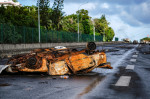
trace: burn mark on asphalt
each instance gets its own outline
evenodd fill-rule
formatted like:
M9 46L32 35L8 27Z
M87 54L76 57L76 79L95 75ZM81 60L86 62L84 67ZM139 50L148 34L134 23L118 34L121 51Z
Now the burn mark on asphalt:
M4 84L0 84L0 87L10 86L12 84L5 83Z
M78 93L77 99L79 99L84 95L88 93L94 89L100 82L101 81L106 77L104 76L99 76L90 84L79 94Z

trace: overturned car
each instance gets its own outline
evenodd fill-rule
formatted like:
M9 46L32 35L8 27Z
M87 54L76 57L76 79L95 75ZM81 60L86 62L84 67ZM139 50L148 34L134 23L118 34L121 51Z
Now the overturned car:
M71 49L64 47L59 46L59 47L43 49L36 49L27 54L24 54L16 55L10 59L8 61L6 65L0 66L2 67L0 71L0 73L4 70L6 70L8 72L13 72L11 73L20 72L46 72L50 75L58 75L73 74L77 74L86 73L91 71L95 68L103 68L101 67L112 69L109 62L107 62L106 55L103 49L102 51L96 50L96 44L93 42L89 42L86 47L85 49L79 51L76 49Z

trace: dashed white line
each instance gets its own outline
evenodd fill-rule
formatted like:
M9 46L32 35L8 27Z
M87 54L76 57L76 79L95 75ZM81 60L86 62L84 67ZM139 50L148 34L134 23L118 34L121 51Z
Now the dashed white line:
M121 76L115 85L116 86L129 86L130 80L131 80L131 76Z
M139 53L138 52L134 53L138 55Z
M137 55L133 55L134 56L131 56L135 58L139 56Z
M130 59L131 62L136 62L136 59Z
M134 65L127 65L126 69L129 69L134 70Z

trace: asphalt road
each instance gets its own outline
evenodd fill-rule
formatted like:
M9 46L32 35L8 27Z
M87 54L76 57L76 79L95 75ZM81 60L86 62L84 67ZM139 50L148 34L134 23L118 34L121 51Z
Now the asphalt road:
M68 79L64 79L59 76L49 76L46 74L32 73L12 74L8 74L4 73L0 75L0 99L55 99L149 99L150 95L150 76L149 78L150 72L150 53L149 55L150 48L149 50L150 45L143 45L123 44L115 44L117 45L112 45L102 46L98 47L99 50L104 49L106 50L107 58L108 61L111 62L113 69L106 69L98 68L87 74L81 75L71 75ZM129 80L127 79L122 81L120 86L118 84L121 77L125 77L132 78ZM134 69L126 69L127 65L134 66ZM0 64L4 64L5 63L7 59L0 60ZM123 84L128 84L126 85L122 85Z

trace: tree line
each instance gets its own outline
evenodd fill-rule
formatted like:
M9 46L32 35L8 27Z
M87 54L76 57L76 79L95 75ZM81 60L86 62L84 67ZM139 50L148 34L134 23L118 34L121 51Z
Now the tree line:
M141 40L145 40L150 42L150 38L148 37L144 37L146 38L142 38Z
M100 16L100 18L96 18L92 20L92 19L89 15L89 14L88 10L83 9L76 11L76 13L75 14L67 15L62 11L64 7L64 0L55 0L51 8L50 4L50 0L37 0L37 5L35 6L24 6L20 7L12 6L6 6L8 7L1 6L0 9L1 14L0 15L0 23L10 24L12 25L19 26L23 26L37 28L38 26L38 7L39 5L40 15L40 21L41 29L55 30L58 31L73 32L77 33L78 29L78 20L79 22L79 32L83 34L86 34L93 35L93 27L95 27L95 35L97 35L104 36L106 41L112 41L113 38L115 34L113 30L109 25L110 23L106 20L105 15Z

